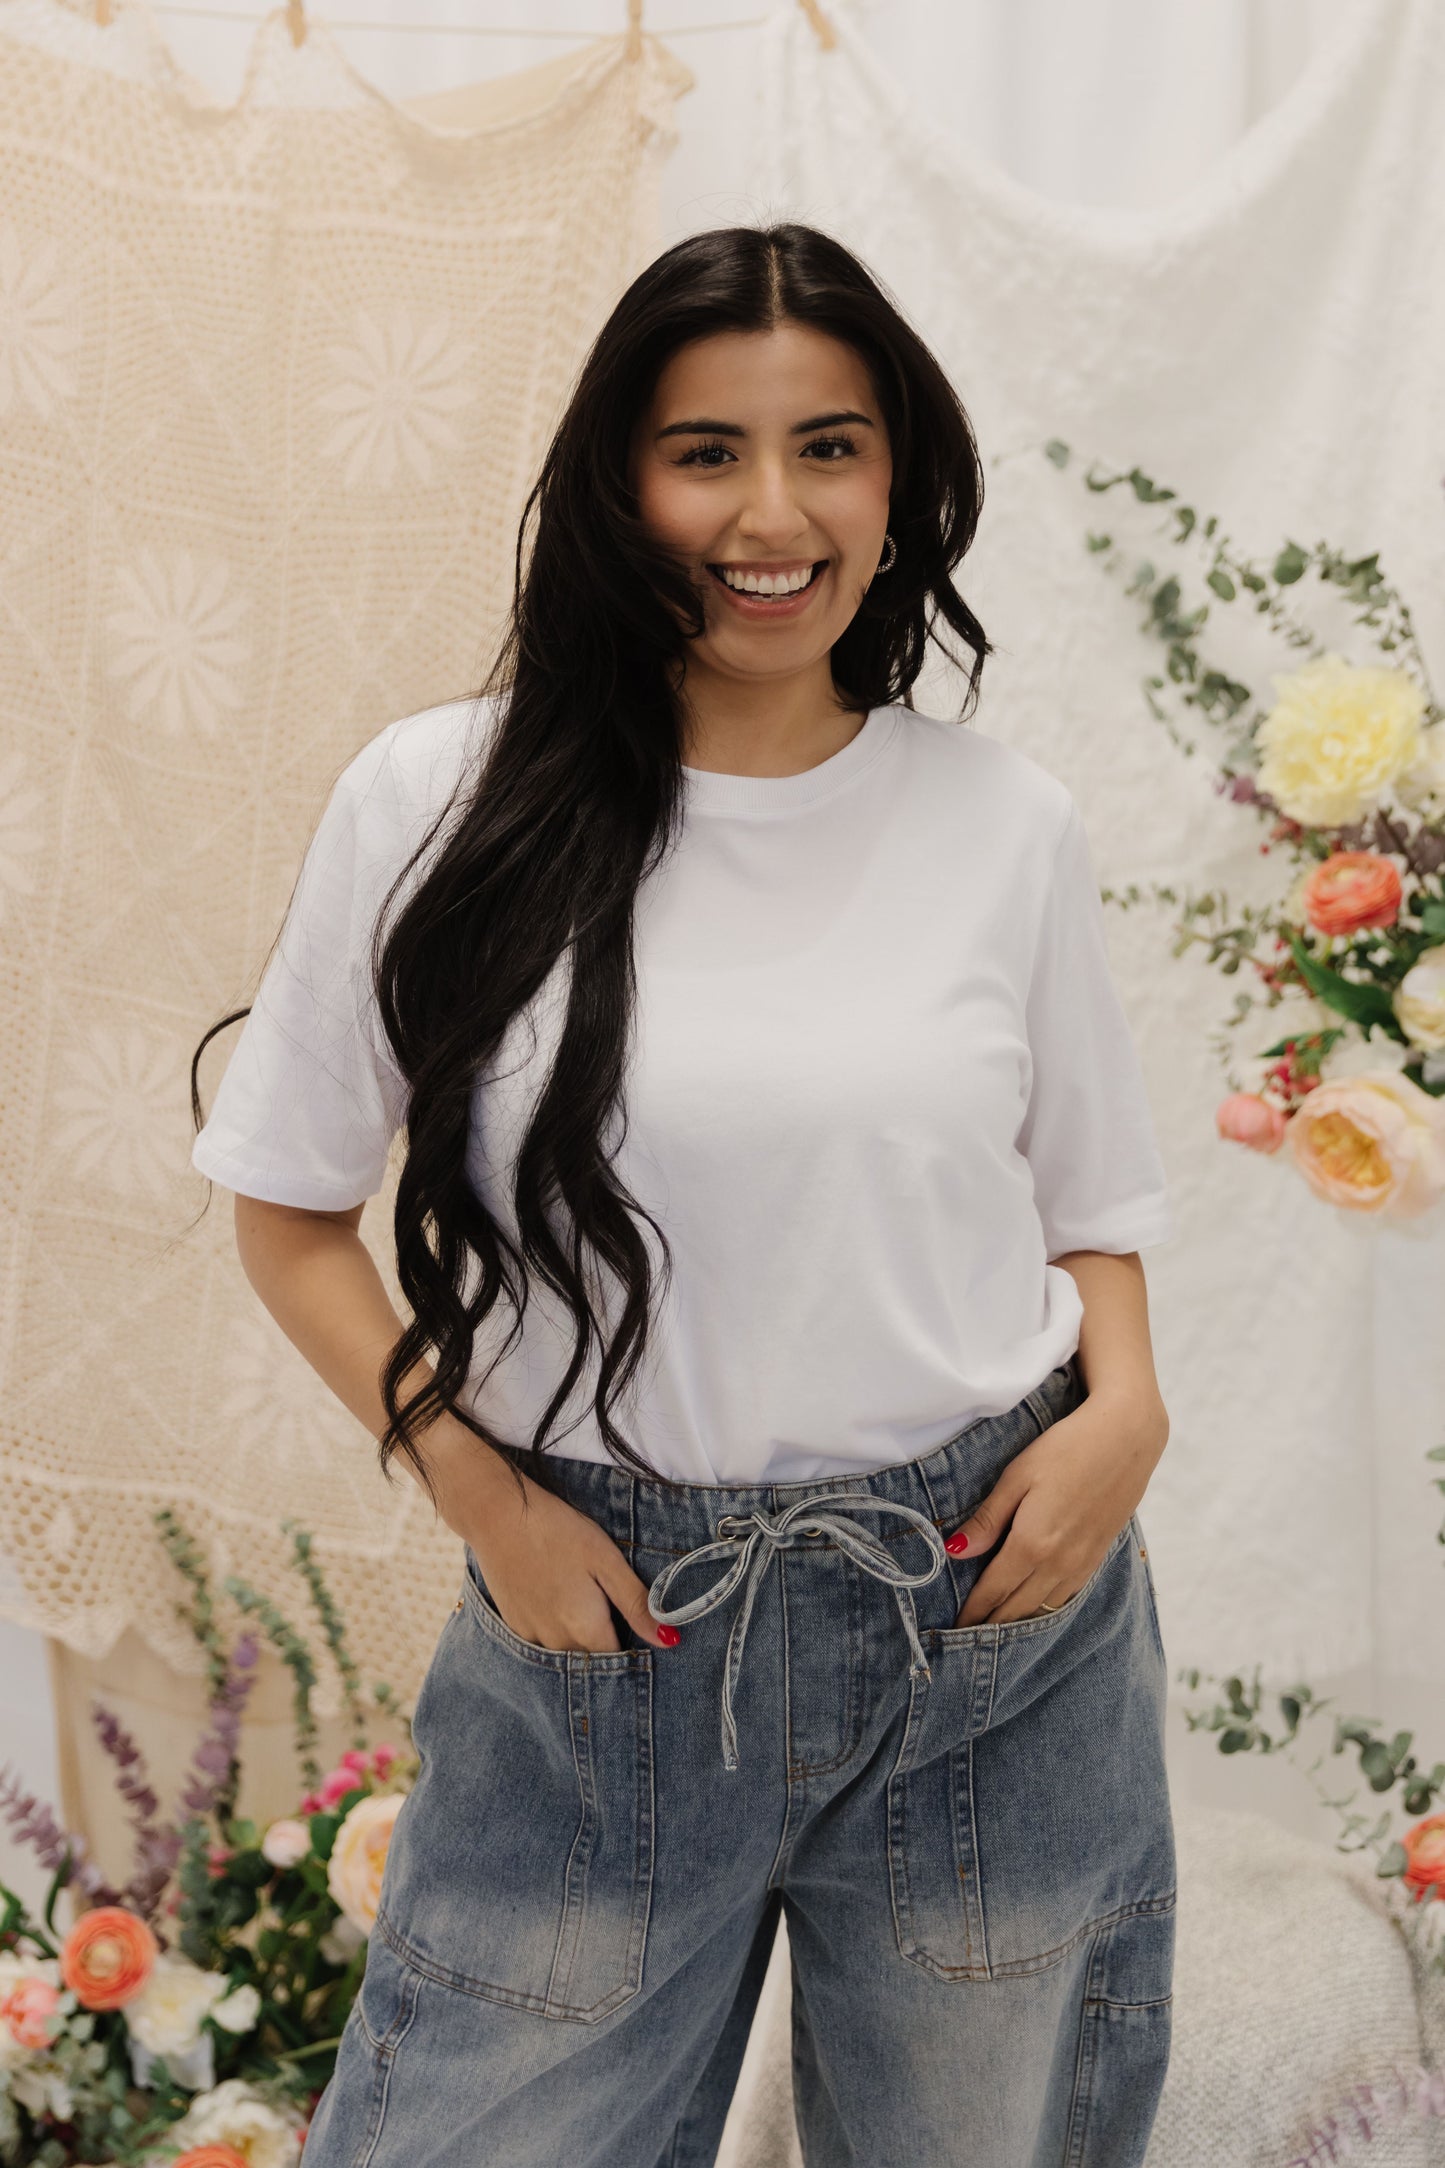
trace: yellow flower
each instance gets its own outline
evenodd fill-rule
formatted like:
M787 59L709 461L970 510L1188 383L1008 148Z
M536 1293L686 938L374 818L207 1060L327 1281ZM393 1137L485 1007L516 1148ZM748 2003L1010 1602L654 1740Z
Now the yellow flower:
M1273 676L1278 702L1259 727L1257 740L1262 756L1257 782L1288 817L1316 827L1335 828L1363 818L1397 776L1413 767L1422 752L1422 719L1427 706L1423 692L1404 672L1393 668L1355 666L1331 652L1290 673Z

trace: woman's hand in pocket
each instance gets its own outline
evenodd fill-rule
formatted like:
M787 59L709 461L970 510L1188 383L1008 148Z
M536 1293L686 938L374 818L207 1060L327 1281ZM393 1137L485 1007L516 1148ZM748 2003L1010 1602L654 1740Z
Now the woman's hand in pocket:
M993 1548L1007 1529L1006 1540L971 1589L955 1624L1002 1623L1041 1614L1045 1605L1057 1610L1087 1583L1138 1506L1168 1439L1168 1418L1161 1404L1115 1402L1092 1396L1051 1424L1007 1465L994 1488L956 1532L968 1537L967 1559Z
M613 1540L597 1522L522 1474L519 1481L497 1455L465 1432L468 1449L448 1446L442 1496L443 1518L471 1546L494 1603L505 1624L522 1639L549 1649L615 1653L620 1647L608 1600L642 1640L654 1646L672 1646L679 1638L677 1628L654 1621L647 1608L648 1589Z

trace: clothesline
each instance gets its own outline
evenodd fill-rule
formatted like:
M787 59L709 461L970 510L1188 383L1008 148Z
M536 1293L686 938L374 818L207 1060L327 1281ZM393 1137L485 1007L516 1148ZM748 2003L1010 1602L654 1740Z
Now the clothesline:
M329 30L370 30L391 33L557 39L588 43L599 34L594 30L577 30L529 25L510 26L468 23L438 23L335 18L328 13L323 18ZM649 33L669 41L701 34L759 28L768 18L755 15L687 25L648 24ZM193 0L149 0L153 13L255 24L256 12L193 4Z

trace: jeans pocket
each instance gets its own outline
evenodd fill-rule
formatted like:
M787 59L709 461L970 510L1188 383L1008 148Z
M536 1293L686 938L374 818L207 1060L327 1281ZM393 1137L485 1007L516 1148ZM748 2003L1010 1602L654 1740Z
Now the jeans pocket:
M1119 1918L1099 1934L1090 1957L1066 2148L1067 2159L1081 2168L1142 2168L1170 2060L1176 1906L1172 1892L1154 1908Z
M548 1649L520 1638L502 1620L469 1558L459 1607L441 1634L413 1713L413 1741L420 1763L416 1783L394 1825L379 1899L378 1926L409 1965L444 1984L550 2017L598 2021L640 1990L654 1858L651 1648L596 1652Z
M1059 1611L1009 1622L922 1631L930 1675L912 1679L905 1732L888 1785L888 1862L895 1929L901 1955L939 1978L976 1980L1034 1972L1057 1963L1101 1922L1174 1890L1174 1847L1164 1755L1164 1689L1131 1521L1090 1579Z

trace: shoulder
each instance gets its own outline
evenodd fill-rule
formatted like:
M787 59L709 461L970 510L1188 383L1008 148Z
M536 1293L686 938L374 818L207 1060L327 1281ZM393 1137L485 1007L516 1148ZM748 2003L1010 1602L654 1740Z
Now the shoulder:
M1050 856L1070 821L1079 817L1076 801L1064 782L1023 749L980 731L973 725L898 706L901 753L930 795L937 793L975 817L982 815L995 835L1031 839Z
M334 781L328 812L355 828L371 847L380 852L419 840L468 776L477 772L497 704L466 696L420 710L387 724L348 760Z

